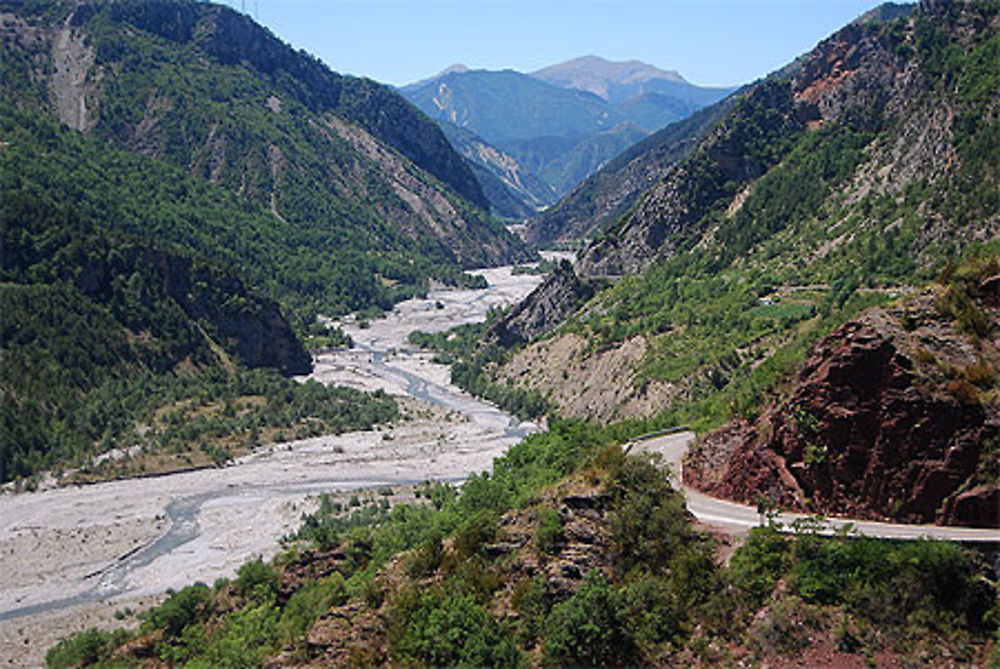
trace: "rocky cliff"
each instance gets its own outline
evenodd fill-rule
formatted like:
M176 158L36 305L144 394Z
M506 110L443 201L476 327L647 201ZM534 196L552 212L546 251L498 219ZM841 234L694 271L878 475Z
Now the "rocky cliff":
M591 296L595 290L595 283L582 281L577 277L568 261L562 261L540 286L523 301L515 306L507 316L493 323L486 335L488 339L507 347L526 342L539 336L560 322L582 302Z
M991 274L981 279L930 290L893 306L871 310L840 327L813 347L786 394L767 405L754 420L740 420L708 434L692 452L684 470L685 482L711 494L748 503L768 500L780 507L813 513L911 522L994 527L1000 524L997 447L1000 442L1000 276Z

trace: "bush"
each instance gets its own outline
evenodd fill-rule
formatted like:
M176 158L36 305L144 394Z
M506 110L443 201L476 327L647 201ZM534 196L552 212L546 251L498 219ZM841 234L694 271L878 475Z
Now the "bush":
M538 574L533 578L523 580L516 585L512 597L512 604L520 615L521 626L519 630L520 636L527 641L532 641L540 637L544 629L545 618L551 608L544 575Z
M267 603L272 602L275 596L278 582L278 576L275 570L259 557L239 567L237 577L233 583L235 591L246 598L259 603Z
M577 591L571 598L553 607L546 621L545 655L556 663L592 666L628 665L635 661L636 646L625 617L622 597L606 580L601 572L594 570L589 573Z
M619 568L624 572L636 568L652 570L666 567L674 555L684 544L693 539L693 534L687 518L683 497L672 488L663 472L648 459L628 458L624 462L619 473L609 484L609 491L615 498L610 525Z
M195 666L219 667L249 667L262 665L264 659L277 648L279 611L269 604L261 604L243 610L230 616L223 634L216 636L200 656L201 662L192 662Z
M637 642L644 644L653 644L663 642L678 643L683 635L683 623L686 618L684 610L678 606L667 580L646 575L628 584L622 591L624 614Z
M422 578L432 575L440 567L444 551L441 533L433 532L421 545L416 548L409 561L408 570L411 577Z
M290 597L283 610L279 624L280 638L287 643L304 636L315 621L330 608L344 604L347 600L347 590L343 576L338 572L334 572L331 576L303 586Z
M557 544L563 540L563 520L558 510L548 507L541 510L538 515L538 523L534 535L535 546L539 553L549 553L555 548Z
M46 666L55 668L87 666L98 662L107 656L113 649L127 641L130 635L127 631L118 629L113 632L107 632L93 628L86 631L76 633L49 649L45 657Z
M152 609L146 615L146 627L164 630L165 635L169 637L179 637L186 627L206 620L210 613L211 591L204 583L196 583L177 592L168 591L169 597L160 606Z
M778 580L786 571L790 565L788 540L773 526L751 528L746 541L735 552L730 562L730 577L733 584L743 592L754 606L760 606L772 593Z
M986 615L996 594L994 589L983 581L973 577L975 570L973 554L954 543L924 540L895 544L889 541L861 537L853 538L824 539L813 535L804 535L795 540L794 588L806 601L828 604L846 604L850 611L874 623L904 626L911 619L939 620L946 629L949 620L962 619L966 626L976 629L985 625Z
M513 667L519 666L523 659L513 640L471 595L444 595L439 591L411 591L400 593L390 610L390 641L393 655L402 664L426 664L437 666L490 667L494 666Z
M459 556L468 558L479 554L486 543L491 541L496 537L497 527L497 515L491 511L482 511L477 513L463 523L455 536L455 549Z

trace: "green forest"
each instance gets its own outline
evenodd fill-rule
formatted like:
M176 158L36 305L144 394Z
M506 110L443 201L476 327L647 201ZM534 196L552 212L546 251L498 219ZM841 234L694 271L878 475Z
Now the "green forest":
M386 310L402 299L426 293L429 279L464 287L482 283L462 268L531 256L484 211L485 201L471 172L435 126L388 88L368 80L340 76L229 8L194 2L131 2L83 5L26 0L10 6L26 23L4 35L0 63L0 180L2 336L0 482L33 476L43 469L86 466L91 456L113 447L149 455L143 461L84 476L104 476L223 463L227 455L273 437L368 426L391 418L386 400L327 391L328 409L316 408L316 390L304 391L277 376L307 373L312 363L299 338L309 336L312 347L346 343L345 338L316 331L317 314L337 316L356 310ZM409 176L408 186L440 197L452 215L445 234L420 220L394 190L389 173L332 130L337 119L357 125L379 141ZM90 91L78 104L90 111L82 133L57 120L53 80L59 61L48 40L65 24L74 28L68 42L86 65L82 85ZM201 411L211 426L200 425L185 447L175 428L160 424L155 412L204 398L208 392L221 393L217 403ZM219 406L231 413L241 385L249 385L239 422L215 413ZM286 402L261 408L255 399L267 388ZM156 435L140 439L136 433L150 426ZM266 382L253 369L275 370Z
M173 467L225 461L224 453L241 450L285 427L288 437L324 429L338 431L393 419L392 401L331 389L307 390L277 374L303 374L311 368L310 357L281 315L280 304L266 298L266 284L285 271L277 264L250 261L250 254L279 264L283 242L266 216L249 210L228 193L158 162L113 149L38 117L4 107L0 121L7 143L0 151L3 265L0 269L3 363L0 380L5 396L0 424L0 481L29 477L43 468L84 465L95 453L115 447L165 451L194 448L199 458L177 453ZM267 395L268 406L242 412L239 424L213 419L185 437L163 426L139 440L135 424L150 421L153 411L187 399L213 397L217 402ZM345 279L339 286L331 282L328 304L366 303L365 289ZM263 286L254 292L230 267L245 267ZM293 314L311 302L288 299L285 307ZM248 224L257 225L262 234L245 236ZM292 294L288 286L273 289L279 298ZM330 403L324 409L317 404L317 393ZM339 268L345 277L356 279L361 275ZM252 368L270 368L273 372L248 372Z
M892 388L917 397L924 391L996 416L997 378L992 294L1000 255L1000 130L996 124L1000 83L1000 4L923 3L911 18L850 24L849 36L882 59L870 68L908 85L901 110L947 108L948 130L906 155L913 128L890 102L862 86L820 110L799 85L813 62L804 58L684 126L697 142L670 152L670 175L605 222L574 268L558 266L581 289L526 303L557 311L576 297L568 316L540 337L584 342L561 378L639 339L644 350L628 377L636 395L654 386L671 390L646 416L605 423L559 416L558 397L500 374L521 349L495 341L506 312L442 333L412 332L408 341L451 367L451 383L544 427L456 486L438 482L316 495L273 560L252 559L229 578L182 587L141 613L115 614L129 629L76 632L47 651L50 667L345 665L460 666L727 666L822 665L832 657L867 664L1000 666L1000 610L995 547L867 538L849 527L830 534L817 516L783 527L760 491L759 523L739 538L696 524L677 480L632 441L666 427L704 432L736 420L756 429L823 337L873 307L896 304L892 333L915 338L901 299L924 296L931 335L969 351L961 371L921 348L944 388ZM85 77L92 116L81 133L56 119L46 78L56 66L45 39L4 34L0 77L0 481L33 490L47 470L68 484L225 465L258 445L393 425L409 414L392 397L294 379L311 371L310 348L352 347L351 337L318 317L357 313L357 324L437 284L483 287L471 266L531 261L533 254L489 215L475 176L434 125L385 85L338 75L228 8L191 1L85 3L21 0L7 4L50 32L71 16L78 48L94 60ZM834 87L864 65L833 39L822 85ZM995 443L969 439L984 487L995 485ZM815 441L804 448L810 466L828 455ZM555 220L537 236L558 236ZM969 338L944 340L948 328Z
M809 113L792 95L795 68L775 74L748 88L702 142L628 212L606 226L582 254L583 279L598 290L543 336L580 335L588 344L582 355L590 360L637 337L648 346L631 383L638 394L650 383L669 383L679 389L656 420L663 425L688 424L701 433L738 417L753 419L765 399L801 364L809 345L867 308L891 301L929 284L950 264L988 258L1000 251L1000 243L990 231L1000 208L1000 149L994 92L1000 88L999 36L986 26L998 16L996 3L982 3L960 9L952 5L943 23L924 16L852 27L851 40L874 39L902 62L912 62L921 72L912 105L946 104L956 112L954 161L936 178L921 172L895 192L878 190L869 183L875 153L900 142L908 119L892 117L877 106L885 100L863 98L856 107L846 107L838 121L810 127L803 120ZM515 352L476 345L455 351L464 336L420 339L454 361L455 378L468 390L499 400L528 395L526 388L497 388L496 372ZM644 270L626 273L615 269L622 255ZM980 27L959 38L955 25L963 22ZM544 392L531 406L537 412L549 411ZM634 245L647 250L649 258L628 257ZM610 285L602 277L605 266L613 276Z

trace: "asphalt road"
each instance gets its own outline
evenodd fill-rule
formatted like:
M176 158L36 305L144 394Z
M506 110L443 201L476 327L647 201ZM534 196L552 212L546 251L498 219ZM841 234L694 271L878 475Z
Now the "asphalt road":
M632 453L651 452L662 454L666 465L671 469L673 480L685 494L689 511L700 521L731 535L745 534L750 528L761 524L761 517L754 507L714 498L683 485L681 476L683 458L690 444L695 438L695 432L688 431L655 437L634 442ZM1000 543L1000 529L988 529L926 525L898 524L839 518L825 518L822 532L831 534L848 527L867 536L889 539L915 539L926 538L964 542L991 542ZM805 514L787 513L776 514L775 520L786 527L791 527L795 521L811 518Z

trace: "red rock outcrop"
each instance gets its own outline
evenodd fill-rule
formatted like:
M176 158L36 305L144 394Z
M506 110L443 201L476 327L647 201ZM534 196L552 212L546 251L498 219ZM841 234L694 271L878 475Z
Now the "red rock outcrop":
M685 482L712 495L750 503L769 500L782 508L858 518L993 527L1000 525L997 448L1000 443L1000 405L997 380L1000 358L996 281L988 279L973 287L965 322L955 314L953 294L942 289L927 292L896 307L873 309L836 330L810 349L807 360L794 379L789 393L767 406L753 423L740 420L707 435L690 456L685 472ZM978 332L969 332L969 312L977 324Z

